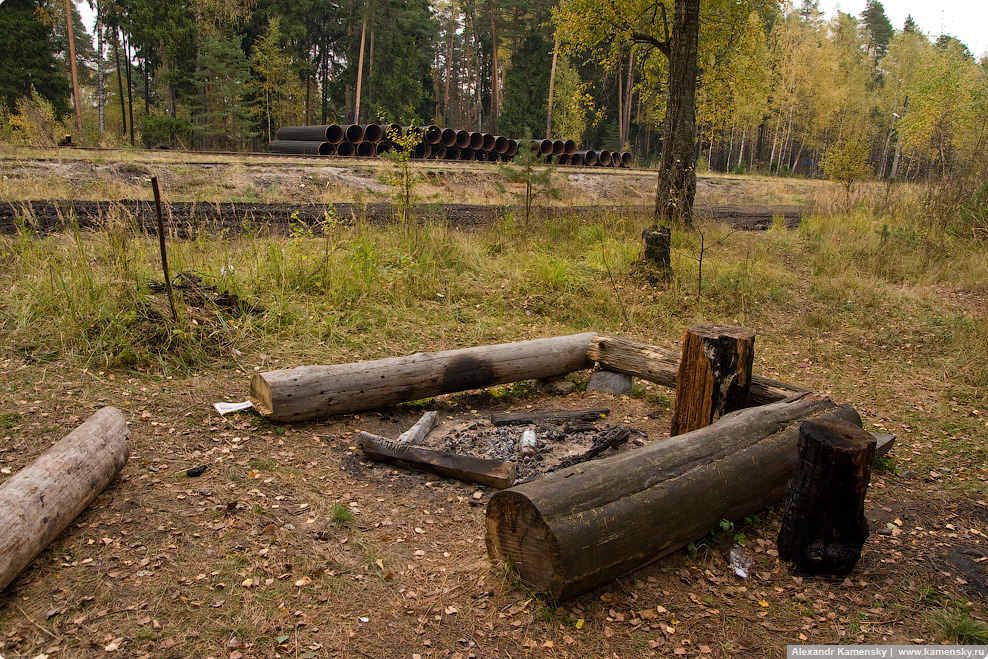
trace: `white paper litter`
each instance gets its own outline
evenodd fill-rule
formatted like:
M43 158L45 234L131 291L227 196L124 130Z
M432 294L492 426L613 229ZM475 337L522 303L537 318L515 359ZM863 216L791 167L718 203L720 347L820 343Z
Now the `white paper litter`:
M232 412L249 409L253 407L253 403L250 400L238 403L234 403L218 402L213 404L214 407L220 415L225 415Z

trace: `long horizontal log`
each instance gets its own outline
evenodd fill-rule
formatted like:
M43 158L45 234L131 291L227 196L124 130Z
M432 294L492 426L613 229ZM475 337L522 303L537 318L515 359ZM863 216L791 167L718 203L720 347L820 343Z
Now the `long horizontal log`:
M538 591L548 591L560 601L613 580L701 538L724 519L734 521L782 500L797 454L798 421L813 417L836 418L862 425L858 413L849 405L836 406L830 399L812 394L728 414L712 425L612 457L571 467L494 494L486 514L487 546L490 558L514 566L523 582Z
M624 373L650 381L671 388L676 388L678 371L680 362L680 355L660 347L643 344L617 337L596 334L590 342L588 353L590 359L599 363L607 369ZM804 388L755 375L751 381L749 404L756 406L785 399L797 393L807 392Z
M517 479L517 469L514 463L479 458L455 453L438 451L398 443L361 431L358 435L357 445L368 459L394 464L422 471L427 471L466 482L481 484L501 489L512 486Z
M575 335L432 353L424 353L360 363L326 366L308 366L253 374L249 394L261 414L284 423L359 411L446 394L531 379L548 378L590 368L592 364L587 357L587 348L593 333Z
M105 407L0 486L0 592L105 489L126 464L129 454L126 423L120 411L111 407Z

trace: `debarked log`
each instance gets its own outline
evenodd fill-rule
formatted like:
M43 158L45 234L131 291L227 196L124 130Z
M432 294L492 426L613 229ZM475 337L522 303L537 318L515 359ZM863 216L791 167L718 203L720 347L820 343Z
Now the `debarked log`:
M360 363L326 366L310 366L253 374L249 393L261 415L283 422L291 422L354 412L441 395L525 380L553 377L591 368L586 350L593 333L575 335L432 353L424 353Z
M677 376L680 364L680 355L669 350L616 337L604 335L595 335L591 341L588 353L589 358L609 370L625 373L658 384L672 388L677 387ZM755 375L751 379L749 405L755 406L782 400L807 390L798 386Z
M101 493L126 464L129 454L126 423L120 411L112 407L105 407L0 486L0 592Z
M848 404L837 406L828 398L812 393L771 404L737 411L704 428L614 456L564 469L493 495L486 514L487 546L490 559L512 565L526 585L562 600L611 581L703 537L724 519L733 521L782 501L797 455L798 421L813 417L834 418L862 425L857 412Z
M502 489L513 485L517 478L517 469L514 463L479 458L448 452L439 451L393 442L384 438L364 432L359 432L357 441L357 445L368 459L399 465L421 471L427 471L458 480Z

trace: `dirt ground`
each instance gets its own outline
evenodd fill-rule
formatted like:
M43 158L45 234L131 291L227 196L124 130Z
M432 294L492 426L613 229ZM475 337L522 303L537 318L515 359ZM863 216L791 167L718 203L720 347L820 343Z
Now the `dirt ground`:
M152 175L160 179L165 219L171 234L181 238L200 231L236 233L264 229L275 235L287 235L293 223L305 224L318 234L330 208L340 221L387 222L393 220L392 189L382 181L381 163L349 165L325 164L327 159L224 158L211 163L192 160L197 154L148 154L145 160L120 162L96 153L67 151L55 158L0 156L0 234L15 234L21 217L27 217L27 228L43 234L77 226L94 229L121 220L154 232L156 219L150 182ZM422 167L421 180L415 187L414 216L464 229L490 225L502 219L508 210L519 212L517 190L499 191L496 165L483 164L435 163ZM654 206L654 173L643 170L576 169L558 168L554 181L562 199L548 206L538 203L538 212L547 216L605 210L616 215L651 216ZM701 177L698 183L698 216L726 222L740 230L765 230L779 216L791 229L813 203L805 189L796 200L774 198L772 184L757 185L730 176ZM238 200L221 203L201 200L206 198Z
M527 590L502 566L489 562L485 545L484 510L493 490L364 460L354 441L359 430L394 438L428 409L438 409L443 425L428 440L436 449L445 446L448 433L485 422L490 412L607 407L611 411L598 426L626 425L642 432L641 441L662 441L668 430L672 391L647 384L628 397L575 390L565 394L538 393L533 386L502 387L362 413L291 425L275 424L251 411L218 416L211 404L246 399L250 373L230 368L172 377L121 370L93 371L8 345L0 354L0 485L105 404L121 408L129 424L130 459L119 477L0 594L0 653L3 657L179 659L188 657L224 659L310 657L426 658L607 657L784 657L786 644L945 643L937 615L960 611L983 621L988 587L988 502L980 498L988 475L977 456L953 455L936 473L909 469L911 456L947 449L902 427L892 457L899 469L874 472L865 509L872 530L857 568L844 579L800 578L777 558L780 511L771 508L713 532L686 549L595 590L560 604ZM706 201L771 221L775 204L771 196L753 198L752 206L709 193ZM819 365L794 352L760 375L799 374L820 380ZM749 579L736 577L726 557L736 539L754 559ZM890 422L862 390L855 402L871 430ZM844 358L864 374L880 338L869 337L859 362ZM542 446L545 460L556 459L576 448L563 442ZM985 412L956 405L954 413L979 416ZM916 392L917 405L942 392ZM42 209L36 216L60 219L64 214ZM205 465L202 476L189 477L186 470ZM301 208L285 200L266 203Z
M735 576L726 561L732 533L722 533L561 606L525 591L503 569L488 562L484 542L484 509L492 490L365 461L353 442L357 430L393 437L411 425L424 408L403 406L291 426L277 426L249 411L219 417L211 403L244 398L247 374L150 381L104 372L62 372L21 358L0 362L0 382L8 389L0 463L6 479L101 405L118 404L130 422L130 461L119 478L6 591L0 601L5 656L125 657L496 657L783 656L785 643L905 643L935 640L918 614L931 599L969 597L977 614L988 585L984 568L988 506L924 481L876 472L866 510L873 529L860 564L847 580L797 578L776 558L777 510L737 525L755 562L748 581ZM667 433L669 411L659 386L649 396L633 397L578 391L564 395L498 390L448 396L434 402L447 429L474 423L493 411L607 407L612 411L602 425L621 423L642 430L655 442ZM351 509L353 524L333 520L336 501ZM203 476L188 478L186 469L205 464Z

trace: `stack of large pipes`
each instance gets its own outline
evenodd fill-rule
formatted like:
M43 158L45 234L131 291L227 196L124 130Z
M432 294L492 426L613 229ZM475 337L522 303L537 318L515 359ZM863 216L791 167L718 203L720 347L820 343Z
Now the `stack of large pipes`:
M411 133L419 134L420 138L412 157L418 159L434 159L495 162L512 160L519 150L518 140L492 134L438 127L434 125L405 127L395 124L340 125L330 124L317 126L283 127L277 131L277 139L270 142L269 149L274 153L337 156L355 156L370 157L399 148L396 139ZM561 165L606 166L631 167L631 153L577 151L573 140L543 140L532 142L530 147L551 162ZM606 160L600 155L607 154Z

